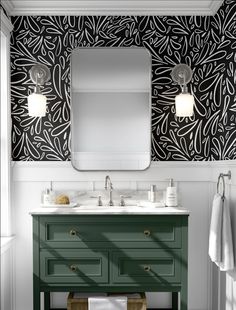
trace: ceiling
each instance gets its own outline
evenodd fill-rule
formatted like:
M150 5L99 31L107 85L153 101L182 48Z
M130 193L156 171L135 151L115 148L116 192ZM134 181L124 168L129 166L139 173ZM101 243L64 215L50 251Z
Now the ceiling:
M158 15L156 16L165 15L214 15L221 5L224 0L2 0L2 4L8 13L8 14L13 16L18 15Z

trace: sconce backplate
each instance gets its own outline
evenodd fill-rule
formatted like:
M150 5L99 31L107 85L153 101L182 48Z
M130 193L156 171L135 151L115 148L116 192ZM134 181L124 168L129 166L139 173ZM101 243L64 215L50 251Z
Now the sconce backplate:
M36 64L31 68L29 72L31 80L37 85L42 85L49 80L51 76L49 68L46 65L42 64Z
M188 65L184 64L177 64L172 70L171 75L172 79L180 85L185 85L191 81L192 77L192 70Z

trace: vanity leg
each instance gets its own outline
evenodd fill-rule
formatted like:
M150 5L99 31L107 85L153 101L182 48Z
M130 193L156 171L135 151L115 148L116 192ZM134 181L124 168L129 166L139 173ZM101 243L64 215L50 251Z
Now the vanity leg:
M39 260L38 262L39 256L39 224L38 219L34 218L33 219L33 266L33 310L41 310L40 288L40 280L39 282L40 277L39 266Z
M172 292L172 310L178 310L178 292Z
M186 287L182 287L180 293L180 310L188 310L187 300L188 298L187 294L187 290Z
M40 291L38 289L34 288L33 295L33 310L41 310L41 304L40 295Z
M44 292L44 310L50 310L50 292Z
M183 221L182 232L182 242L183 250L182 248L183 253L183 257L187 258L186 259L182 261L182 278L181 282L180 301L180 310L188 310L188 258L188 232L188 219L186 219Z

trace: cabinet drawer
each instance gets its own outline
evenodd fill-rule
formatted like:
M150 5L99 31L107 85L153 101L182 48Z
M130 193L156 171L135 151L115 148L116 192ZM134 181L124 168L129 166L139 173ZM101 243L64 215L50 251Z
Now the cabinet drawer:
M169 216L164 216L157 219L155 218L144 219L144 217L135 218L133 215L128 221L127 217L119 218L119 220L114 222L114 216L113 221L101 219L85 218L84 219L78 218L49 218L51 217L41 219L40 233L41 240L45 241L44 246L73 247L87 246L91 242L101 243L101 247L107 246L109 247L130 248L144 247L148 248L152 247L157 248L165 246L170 247L181 247L181 218L177 217L173 218Z
M74 283L85 284L89 285L95 282L98 283L108 283L108 252L104 251L86 250L64 250L58 249L53 251L47 250L41 250L40 257L40 268L41 280L47 283L58 283L56 284L65 283Z
M150 284L157 285L169 283L177 283L181 282L181 251L176 249L172 250L144 250L146 251L138 250L113 251L112 256L112 267L112 283L117 284L136 284L134 283L143 284Z

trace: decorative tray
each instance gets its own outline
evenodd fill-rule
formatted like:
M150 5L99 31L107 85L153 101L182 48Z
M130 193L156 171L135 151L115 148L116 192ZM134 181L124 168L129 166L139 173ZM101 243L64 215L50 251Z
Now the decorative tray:
M77 206L77 203L71 203L69 204L41 204L40 207L51 208L72 208Z

